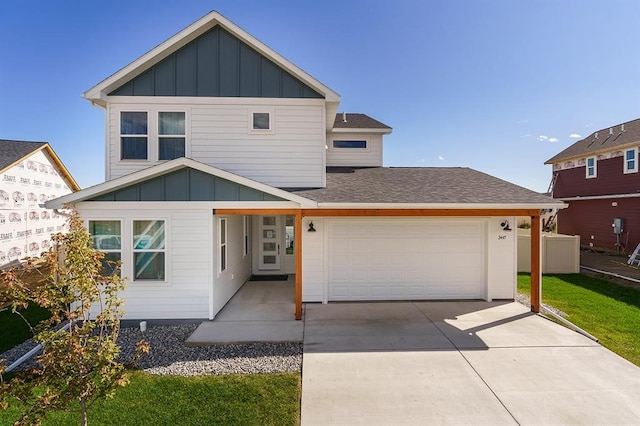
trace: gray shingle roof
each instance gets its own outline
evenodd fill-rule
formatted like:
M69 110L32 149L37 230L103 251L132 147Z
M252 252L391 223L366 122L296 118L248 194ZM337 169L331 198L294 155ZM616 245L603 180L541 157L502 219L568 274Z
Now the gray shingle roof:
M344 120L344 113L337 113L334 123L334 128L347 129L392 129L388 126L364 114L358 113L346 113L346 123Z
M46 145L46 142L32 142L24 141L6 140L0 139L0 170L2 170L16 162L45 145Z
M552 198L472 169L452 167L417 168L403 167L378 167L374 168L346 169L327 169L327 188L309 189L288 189L292 193L323 203L414 203L439 204L563 204Z
M640 146L640 118L629 122L619 124L596 131L587 137L575 143L545 162L545 164L554 164L571 158L588 156L596 153L613 149L636 143ZM624 132L622 132L622 125L624 125ZM610 129L613 131L610 136Z

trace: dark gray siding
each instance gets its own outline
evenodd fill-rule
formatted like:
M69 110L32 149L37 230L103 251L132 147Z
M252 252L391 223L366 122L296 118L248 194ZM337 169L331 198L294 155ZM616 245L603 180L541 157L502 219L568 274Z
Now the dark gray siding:
M187 168L137 184L111 192L87 201L285 201L284 199L223 179L192 169Z
M321 95L225 30L217 26L130 81L113 91L108 95L119 96L186 96L209 97L259 97L282 98L322 98Z

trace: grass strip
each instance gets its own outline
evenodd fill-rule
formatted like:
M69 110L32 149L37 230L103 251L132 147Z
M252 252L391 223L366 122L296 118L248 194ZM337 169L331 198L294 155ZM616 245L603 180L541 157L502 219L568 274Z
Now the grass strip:
M301 378L299 373L258 374L184 377L176 376L157 376L138 371L133 371L130 385L118 390L114 398L106 401L100 401L90 408L88 416L88 424L95 425L247 425L299 425L300 409ZM43 422L45 426L80 424L80 417L79 413L54 412ZM8 409L0 412L0 424L12 424L19 415L18 407L14 405Z
M0 313L0 354L33 337L29 328L20 315L12 313L11 308L7 307L8 308ZM20 311L30 324L33 326L37 324L41 321L50 317L51 315L49 311L35 304L30 304L28 308Z

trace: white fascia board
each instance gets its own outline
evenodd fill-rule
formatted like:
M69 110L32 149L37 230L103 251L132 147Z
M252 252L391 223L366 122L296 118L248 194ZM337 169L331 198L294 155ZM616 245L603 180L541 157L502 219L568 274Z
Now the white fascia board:
M91 202L80 202L75 205L78 210L83 211L116 212L120 212L124 210L156 210L160 211L170 209L177 208L182 211L199 211L205 209L246 209L250 210L263 209L300 209L300 204L289 201L269 201L265 202L255 201L226 201L222 202L214 201L195 201L191 202L175 201L165 201L133 202L121 201L123 202L99 201L93 201Z
M388 129L374 128L333 128L331 133L364 133L387 134L391 134L393 129L387 128Z
M106 94L135 77L145 70L156 64L217 25L225 29L280 66L324 96L327 102L339 102L341 98L338 94L242 29L217 12L213 11L132 62L81 95L96 104L104 104Z
M633 193L629 194L616 194L612 195L590 196L580 196L561 198L556 199L564 202L575 201L601 200L611 199L630 198L636 198L640 197L640 193Z
M102 183L80 191L47 201L46 208L61 208L66 204L71 204L82 201L128 186L142 182L184 168L189 167L220 178L290 201L294 202L303 207L315 207L317 203L306 198L291 193L220 169L184 157L173 160Z
M567 208L568 205L561 203L547 203L517 204L476 204L466 203L462 204L444 203L318 203L317 208L346 209L442 209L457 210L486 209L492 210L511 209L523 210L538 209L560 209Z

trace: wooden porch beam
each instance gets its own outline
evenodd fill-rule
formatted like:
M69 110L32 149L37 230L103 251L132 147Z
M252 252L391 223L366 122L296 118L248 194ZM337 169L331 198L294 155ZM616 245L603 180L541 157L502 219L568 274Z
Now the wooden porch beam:
M218 215L294 215L298 214L302 210L298 209L274 209L238 208L221 208L217 209L213 209L213 214Z
M531 216L531 263L530 267L531 273L531 287L530 289L531 311L536 313L540 312L541 300L541 283L542 279L541 266L541 232L540 213Z
M295 264L295 320L302 320L302 213L299 209L295 215L294 238Z

